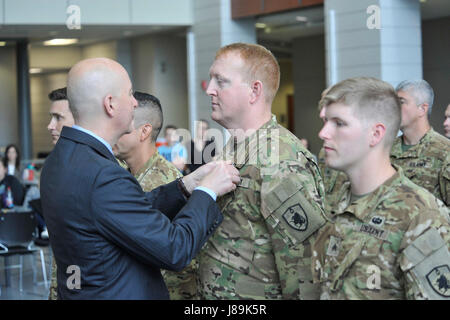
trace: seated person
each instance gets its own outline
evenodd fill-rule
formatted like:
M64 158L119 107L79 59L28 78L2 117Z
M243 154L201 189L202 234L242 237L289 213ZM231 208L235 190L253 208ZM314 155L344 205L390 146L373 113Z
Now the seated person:
M12 195L13 199L13 203L16 207L22 205L24 199L25 191L24 187L16 177L11 175L7 175L7 169L4 164L4 159L0 157L0 201L1 199L0 208L8 208L6 201L8 194L8 188L10 188Z

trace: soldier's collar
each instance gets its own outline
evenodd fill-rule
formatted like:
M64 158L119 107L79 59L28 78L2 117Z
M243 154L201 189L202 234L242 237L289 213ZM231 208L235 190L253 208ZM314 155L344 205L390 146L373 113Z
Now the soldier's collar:
M356 217L361 220L365 220L375 210L379 203L385 199L386 195L388 195L392 189L393 184L399 179L403 178L403 173L401 168L394 166L397 171L396 173L376 189L367 195L357 199L351 203L351 197L347 197L348 205L344 212L353 214Z
M231 136L221 153L214 159L231 160L236 168L240 169L252 159L252 161L258 161L259 149L267 146L267 143L261 143L261 141L270 141L270 129L275 128L277 123L275 115L272 115L271 119L251 134L243 139L238 140L236 137Z
M430 127L430 128L425 134L419 141L416 145L413 146L409 149L403 152L402 149L403 139L403 135L398 138L392 149L392 151L391 155L402 158L407 157L415 157L413 158L419 157L423 150L427 148L426 144L429 142L435 131L434 131L432 127Z
M158 151L156 151L147 161L138 172L134 175L136 179L139 176L146 171L151 167L152 167L154 163L158 157L159 155Z

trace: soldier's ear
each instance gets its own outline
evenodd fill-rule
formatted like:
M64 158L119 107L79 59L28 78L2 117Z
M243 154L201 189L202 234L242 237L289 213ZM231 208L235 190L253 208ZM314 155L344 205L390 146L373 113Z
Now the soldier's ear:
M140 140L141 142L145 140L149 137L150 137L152 130L152 125L147 123L148 124L144 124L142 127L140 138Z
M257 80L256 79L251 85L250 103L253 104L260 99L263 93L263 85L261 81Z
M427 116L429 107L428 103L422 103L419 107L419 108L421 111L421 116Z
M384 124L382 123L377 123L373 125L371 131L370 143L370 147L373 147L377 145L382 141L383 141L386 131L386 128Z

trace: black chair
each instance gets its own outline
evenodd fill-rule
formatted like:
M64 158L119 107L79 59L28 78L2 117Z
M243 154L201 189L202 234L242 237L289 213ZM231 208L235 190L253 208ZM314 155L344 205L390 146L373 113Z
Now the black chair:
M5 257L5 278L7 279L7 273L9 269L16 268L20 269L19 276L19 290L23 292L23 255L30 255L32 259L33 275L33 282L36 283L36 269L34 257L34 253L39 251L41 260L42 270L45 287L48 288L48 284L43 250L34 245L34 241L36 229L36 220L34 212L12 212L0 213L0 256ZM15 255L19 255L19 265L7 265L7 258Z

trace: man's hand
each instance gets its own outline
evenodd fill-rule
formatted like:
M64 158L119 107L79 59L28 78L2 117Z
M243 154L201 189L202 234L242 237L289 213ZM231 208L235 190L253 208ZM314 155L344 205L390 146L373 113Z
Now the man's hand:
M240 182L239 172L231 165L231 161L216 161L205 164L187 176L183 177L183 182L188 192L192 193L197 186L203 186L212 190L219 196L229 192L236 188L235 184ZM213 188L209 185L216 184ZM211 177L211 175L215 175L215 177Z
M200 181L199 185L207 188L215 192L217 196L221 196L227 193L236 189L236 185L240 182L240 177L239 172L230 162L219 161L221 162L217 162L215 167Z

